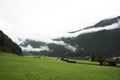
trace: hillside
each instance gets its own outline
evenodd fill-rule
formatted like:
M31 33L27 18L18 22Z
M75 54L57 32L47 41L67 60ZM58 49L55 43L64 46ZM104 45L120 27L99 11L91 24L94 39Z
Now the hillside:
M78 46L77 47L76 53L78 53L82 55L92 55L92 54L105 56L109 57L116 56L120 56L120 36L119 38L120 34L120 29L115 29L113 30L104 30L96 32L90 33L82 34L74 38L69 38L69 42L66 38L63 38L64 41L74 46Z
M21 48L14 42L5 34L0 30L0 52L6 52L13 53L19 55L23 55L22 52Z
M116 56L120 56L120 25L119 23L120 17L116 17L111 19L106 19L101 21L90 27L89 27L79 30L71 32L73 34L81 31L91 29L92 31L92 28L96 28L96 29L100 27L104 27L103 28L102 30L90 32L81 34L76 37L70 38L62 38L57 40L61 40L64 41L64 42L72 45L77 47L76 53L83 55L97 55L109 57ZM105 28L107 27L107 26L113 27L117 27L113 29L112 28L110 29ZM114 26L113 24L119 24L116 26ZM110 26L112 25L113 25L113 26Z

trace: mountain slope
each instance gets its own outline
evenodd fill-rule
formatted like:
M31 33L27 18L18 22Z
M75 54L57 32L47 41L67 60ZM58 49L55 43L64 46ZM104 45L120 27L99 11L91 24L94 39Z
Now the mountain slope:
M23 55L22 52L21 48L15 43L6 35L0 30L0 52L6 52L13 53L19 55Z
M120 36L119 38L120 34L120 29L113 29L115 30L110 30L106 31L108 30L104 30L97 32L92 33L81 35L80 35L77 37L72 41L74 44L74 45L78 45L79 47L78 51L79 50L81 51L82 48L82 52L88 54L96 54L108 56L120 56Z
M106 19L99 22L93 26L85 28L81 30L78 30L70 33L74 33L79 32L83 30L90 29L94 28L103 27L109 26L115 23L118 23L118 27L116 29L104 30L106 29L94 32L86 33L81 34L76 37L70 38L62 38L60 39L64 41L64 42L74 46L78 46L77 47L76 53L78 53L82 55L91 55L95 54L96 55L100 55L109 57L114 56L120 56L120 26L118 20L120 20L120 19L119 15L118 17L110 19Z

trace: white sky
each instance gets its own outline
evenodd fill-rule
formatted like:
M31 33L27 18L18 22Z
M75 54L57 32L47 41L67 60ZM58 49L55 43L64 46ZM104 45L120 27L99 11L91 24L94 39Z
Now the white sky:
M0 30L4 31L5 33L15 41L15 38L19 37L22 38L31 38L43 40L46 40L50 38L53 38L67 35L67 32L77 30L94 24L103 19L108 18L119 16L120 16L120 0L0 0Z

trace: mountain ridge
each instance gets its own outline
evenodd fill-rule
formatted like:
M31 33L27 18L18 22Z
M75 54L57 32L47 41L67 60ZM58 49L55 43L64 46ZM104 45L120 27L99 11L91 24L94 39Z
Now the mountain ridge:
M95 28L108 26L119 22L117 21L120 20L120 16L116 16L118 17L106 19L102 20L95 24L96 25L91 26L81 29L74 31L68 32L72 34L80 31L92 28Z

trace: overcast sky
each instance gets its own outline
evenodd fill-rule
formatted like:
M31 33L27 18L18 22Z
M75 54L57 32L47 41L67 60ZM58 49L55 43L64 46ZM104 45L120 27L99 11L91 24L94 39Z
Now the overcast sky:
M0 0L0 29L10 37L14 40L19 37L20 38L32 38L36 39L45 40L49 38L52 38L59 37L67 35L67 32L77 30L94 24L101 20L106 18L110 18L118 16L120 16L120 0Z

